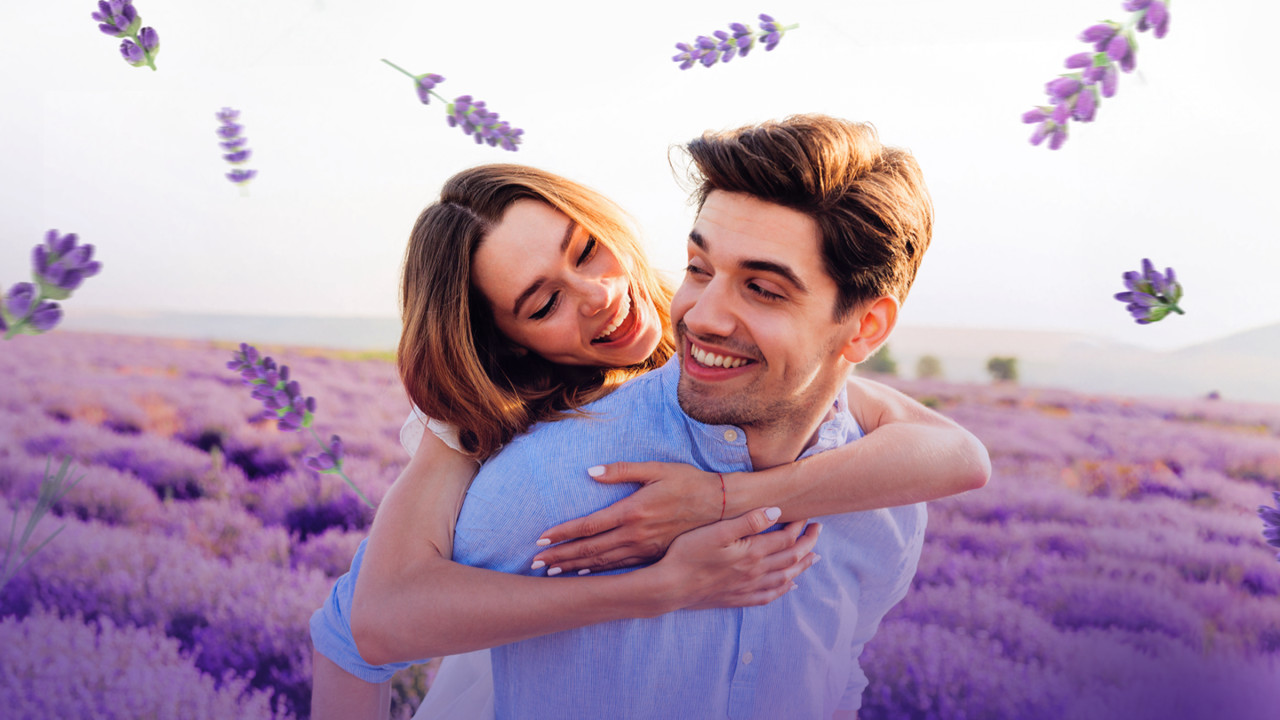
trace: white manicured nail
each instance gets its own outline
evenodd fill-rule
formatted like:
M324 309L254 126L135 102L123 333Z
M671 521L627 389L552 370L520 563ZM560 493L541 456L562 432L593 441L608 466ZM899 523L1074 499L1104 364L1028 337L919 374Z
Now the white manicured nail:
M531 570L536 570L545 567L546 563L541 560L536 560L531 566Z
M589 476L594 477L599 477L605 473L605 467L601 465L599 465L588 468L587 472Z
M561 573L562 569L559 567L551 567L547 572L547 576L555 576Z
M770 507L765 510L765 514L767 518L771 521L775 521L781 516L782 512L780 508L776 507Z
M536 546L547 546L551 544L551 539L543 537L536 541Z
M586 575L590 573L590 569L585 568L580 570L576 573L580 576Z

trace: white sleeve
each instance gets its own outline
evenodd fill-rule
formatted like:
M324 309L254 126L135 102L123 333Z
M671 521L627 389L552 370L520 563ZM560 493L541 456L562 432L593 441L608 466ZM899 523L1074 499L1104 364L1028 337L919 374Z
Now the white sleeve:
M401 444L410 455L415 454L420 444L425 431L429 429L449 447L459 452L463 452L456 427L450 424L426 416L418 407L414 406L402 427L400 433Z

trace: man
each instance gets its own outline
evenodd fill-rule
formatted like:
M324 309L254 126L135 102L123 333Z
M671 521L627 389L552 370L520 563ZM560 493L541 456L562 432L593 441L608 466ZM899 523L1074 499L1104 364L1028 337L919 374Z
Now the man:
M801 116L695 139L687 148L700 177L698 217L690 234L688 274L671 305L679 343L679 360L637 379L590 406L590 415L544 424L517 438L482 468L472 485L457 521L453 559L473 566L524 573L537 549L526 540L556 523L591 512L625 496L630 488L590 482L565 456L617 461L684 461L716 473L767 468L856 440L862 433L847 408L844 390L850 370L885 342L931 236L932 208L918 167L910 154L880 145L871 127L821 116ZM817 718L854 716L867 681L856 660L886 612L903 597L915 572L925 525L925 506L915 505L826 517L816 551L824 559L801 576L798 589L767 605L742 609L680 611L646 619L608 622L501 646L492 650L497 717L542 718Z

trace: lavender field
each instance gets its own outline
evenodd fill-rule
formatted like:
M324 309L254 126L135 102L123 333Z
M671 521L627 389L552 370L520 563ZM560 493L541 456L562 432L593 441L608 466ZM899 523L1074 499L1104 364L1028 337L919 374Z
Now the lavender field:
M889 616L863 658L871 681L860 718L1275 718L1280 711L1280 563L1264 543L1256 510L1280 484L1280 407L1205 400L1138 400L1032 388L887 380L978 433L991 451L994 472L988 488L931 505L929 536L913 590ZM0 591L0 703L6 717L304 718L309 715L310 652L307 620L354 552L373 515L337 477L305 470L299 459L318 450L309 436L251 420L261 409L226 365L232 345L63 332L6 342L0 352L0 528L31 512L48 459L70 455L85 477L40 525L34 541L66 528ZM319 401L315 424L321 435L340 434L346 445L345 469L376 503L407 459L396 437L408 405L388 359L290 348L265 348ZM398 677L394 713L407 717L431 680L425 668Z

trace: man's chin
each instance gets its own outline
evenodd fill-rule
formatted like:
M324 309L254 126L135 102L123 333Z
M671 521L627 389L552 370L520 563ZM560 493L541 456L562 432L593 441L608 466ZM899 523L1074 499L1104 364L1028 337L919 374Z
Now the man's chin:
M719 393L711 392L701 383L686 376L682 376L679 382L677 396L682 411L691 418L701 423L709 425L733 425L741 427L750 423L749 413L743 401L746 396L737 394L725 397Z

